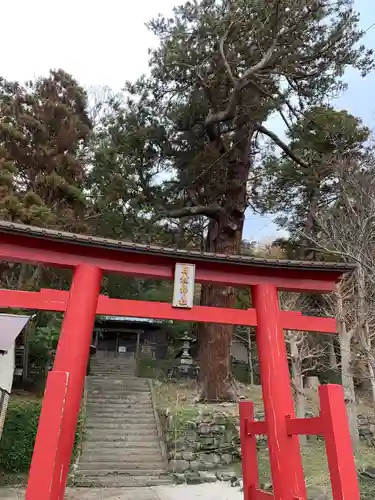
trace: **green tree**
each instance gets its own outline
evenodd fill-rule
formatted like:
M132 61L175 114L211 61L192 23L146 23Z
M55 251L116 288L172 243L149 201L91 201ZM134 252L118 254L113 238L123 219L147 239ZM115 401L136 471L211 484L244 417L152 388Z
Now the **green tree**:
M4 220L81 232L85 230L87 225L85 219L87 204L84 188L87 170L88 145L92 127L88 114L86 93L73 78L62 70L50 71L50 75L22 85L16 82L9 82L0 78L0 217ZM43 269L39 266L36 270L24 264L8 267L2 277L8 287L34 287L36 280L40 281ZM47 282L52 274L48 273Z
M364 159L368 155L370 131L361 121L344 110L338 111L329 106L310 107L288 131L287 136L289 140L288 147L300 160L298 165L285 154L280 156L272 155L264 161L259 191L261 195L257 201L258 207L264 212L270 212L278 215L277 220L282 227L289 230L296 242L311 248L311 242L307 243L306 238L301 238L301 233L314 237L318 229L316 223L316 214L330 207L340 197L341 183L337 175L337 164L344 162ZM313 256L312 250L304 250L298 256Z
M86 95L84 91L73 78L62 70L50 71L50 76L22 85L0 79L0 163L1 167L0 190L0 214L3 219L22 222L27 224L44 225L80 231L84 230L84 213L86 201L83 189L86 173L87 146L92 126L88 116Z

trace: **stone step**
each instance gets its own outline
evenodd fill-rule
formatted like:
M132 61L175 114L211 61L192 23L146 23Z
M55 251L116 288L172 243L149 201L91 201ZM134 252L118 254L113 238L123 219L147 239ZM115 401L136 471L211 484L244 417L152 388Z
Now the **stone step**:
M89 386L87 391L95 393L104 394L112 393L110 394L127 393L140 394L149 393L151 390L147 387L136 387L128 385L117 386L107 385L108 386L102 385L101 386Z
M143 379L127 374L122 373L124 372L109 373L108 374L100 373L89 376L88 381L102 381L107 382L116 381L119 383L123 383L126 381L138 384L139 385L148 385L147 379Z
M120 367L129 368L136 367L136 363L134 362L127 362L116 360L112 360L112 364L110 360L106 361L100 361L93 359L91 361L91 366L100 367L110 367L108 368L116 367Z
M137 362L133 359L124 359L116 357L114 358L103 359L98 359L94 357L91 359L91 363L94 364L101 366L108 365L112 366L111 365L113 364L117 366L135 366Z
M113 409L110 405L97 404L93 403L87 406L87 415L114 415L112 416L120 415L145 416L149 416L154 415L154 411L150 401L150 403L147 402L140 407L127 403L120 405L114 405Z
M138 434L140 433L125 434L113 433L100 430L90 436L86 435L85 440L82 447L87 450L92 450L94 449L100 451L100 449L121 448L119 447L126 448L127 447L132 448L137 447L150 448L154 449L159 446L159 443L157 434Z
M134 380L134 376L132 375L120 372L117 373L113 372L114 373L106 372L98 372L95 376L91 376L89 380L99 381L100 379L103 381L110 381L115 380L120 382L127 381L132 381ZM141 379L135 379L138 381Z
M90 385L88 388L89 391L92 391L98 393L107 393L109 392L114 393L130 391L135 392L141 393L146 392L150 392L150 391L149 387L144 386L140 387L137 387L129 385L123 385L115 386L110 384L106 385L103 384L99 385Z
M144 429L141 430L137 429L130 425L128 429L112 429L108 428L92 429L87 429L85 433L86 437L86 441L90 442L107 441L124 441L136 443L137 442L147 440L149 441L158 439L157 430L148 426Z
M121 391L115 391L109 390L105 391L91 390L89 388L88 395L89 399L105 398L110 399L116 399L121 398L128 399L132 403L142 402L147 400L151 400L151 396L149 391L142 391L126 389L122 389Z
M97 439L85 442L83 448L84 452L99 452L101 451L106 452L112 450L129 450L129 454L133 449L139 450L139 453L148 452L160 451L159 443L156 435L155 439L145 440L137 436L130 436L126 436L122 439L116 441L108 440L109 439L103 440Z
M87 407L92 408L100 406L104 408L111 406L118 408L123 408L124 410L128 410L132 408L135 413L140 413L145 410L152 408L152 402L151 397L142 397L141 399L133 397L129 398L130 397L121 398L117 397L107 398L92 397L88 397L87 401L88 403Z
M136 388L128 386L123 386L115 388L111 386L102 387L96 386L98 387L88 387L88 393L96 395L116 395L120 394L129 395L136 396L134 395L144 396L150 394L149 388Z
M94 363L92 362L90 366L91 372L91 374L95 372L97 370L121 370L134 373L136 369L136 365L130 365L118 363L114 363L113 365L107 363L103 364Z
M143 417L154 417L154 413L151 405L144 408L144 412L135 413L131 412L128 408L124 407L122 408L118 406L114 407L99 405L95 407L92 406L88 407L86 412L87 418L95 418L99 417L112 418Z
M91 366L94 367L100 367L98 368L105 367L110 367L108 368L117 367L132 368L136 368L136 363L134 362L127 362L116 360L112 360L112 364L110 360L106 361L100 361L93 359L91 361Z
M141 384L130 381L125 378L122 380L107 377L109 378L105 378L96 380L91 380L89 384L90 388L96 389L96 387L103 388L101 387L107 388L111 387L113 389L120 389L123 387L131 387L135 389L149 389L149 384Z
M86 427L89 428L96 427L94 426L98 425L98 427L106 425L116 426L120 426L125 424L134 425L140 425L155 426L156 425L154 416L147 417L131 416L118 416L114 417L106 416L96 416L94 419L91 415L87 419Z
M151 398L150 394L126 394L116 395L112 394L106 394L102 395L98 394L88 394L87 398L88 402L98 402L102 401L109 402L113 401L115 403L126 405L126 404L135 406L134 405L138 406L144 404L151 403Z
M133 371L124 370L120 369L96 369L90 371L89 379L99 379L100 377L111 378L122 380L124 379L135 380L139 381L144 380L137 377Z
M88 397L110 397L108 398L126 397L131 398L132 402L141 401L145 399L150 399L150 391L142 389L143 390L134 389L126 387L122 387L124 388L114 390L111 388L88 388Z
M132 377L136 377L136 368L124 367L118 366L110 367L111 366L106 367L92 366L90 368L90 372L89 377L95 376L96 374L107 373L121 373L126 374Z
M138 377L132 372L119 369L117 370L103 370L91 371L90 375L88 376L88 380L93 380L101 378L101 377L111 379L111 378L121 380L127 379L131 381L135 381L141 383L147 383L147 379L142 378Z
M93 374L89 376L88 381L103 381L107 382L116 381L119 383L129 382L130 383L135 383L139 385L148 385L147 379L138 378L133 375L125 374L122 372L116 372L105 374L101 372L97 374Z
M126 421L122 422L121 420L116 422L112 422L111 420L99 420L93 421L89 419L86 425L86 430L95 429L112 429L122 431L130 431L134 429L139 432L146 430L146 431L156 429L156 423L154 418L150 421L141 422L133 421Z
M134 364L116 363L115 361L113 364L107 363L103 363L91 362L91 368L92 370L99 369L110 369L108 370L115 369L122 369L127 371L131 371L136 369L136 365Z
M91 382L88 386L88 389L94 391L120 391L125 389L127 390L131 389L133 391L149 391L150 389L148 385L126 384L117 384L110 382L94 382L96 383Z
M132 381L136 380L137 382L141 380L142 379L136 379L135 380L134 375L126 373L120 372L98 372L94 375L90 376L89 380L95 380L99 381L101 379L104 381L109 381L114 380L122 382L123 381Z
M139 391L135 389L125 389L114 391L110 389L106 390L88 389L88 399L95 399L100 398L115 399L122 398L129 399L130 402L133 403L141 402L151 400L151 396L150 391Z
M101 367L91 366L90 369L90 373L89 377L92 377L98 374L107 373L125 374L131 377L136 378L136 368L124 367Z
M156 475L165 473L162 460L158 462L144 461L140 462L126 461L115 461L109 462L105 461L89 462L84 462L81 460L79 464L79 470L81 474L89 475L92 470L94 472L101 476L110 474L112 471L120 474L124 473L124 474L128 473L134 475L145 475L149 473Z
M107 478L111 478L114 479L122 477L149 477L158 478L166 476L166 472L162 469L146 469L148 468L140 469L127 470L107 469L84 469L79 468L77 472L77 476L81 476L83 478L96 478L100 480Z
M86 416L89 421L94 421L98 419L102 420L107 419L116 422L119 420L130 421L136 420L138 421L142 421L138 419L149 419L154 421L155 419L152 409L136 414L132 412L128 411L118 411L114 410L110 411L104 411L98 410L94 412L92 411L87 411Z
M155 418L153 410L151 406L149 408L145 408L143 412L135 413L133 411L125 409L120 411L115 409L99 408L94 411L91 407L87 410L86 415L88 419L93 420L99 418L106 418L114 420L114 421L119 420L146 418Z
M92 376L98 373L107 372L117 372L126 373L133 377L137 376L136 375L136 367L124 366L117 365L115 366L103 366L91 365L90 368L90 374L87 376Z
M141 402L137 403L134 401L130 401L126 399L114 398L105 398L101 399L98 398L94 399L87 399L87 407L88 411L95 411L98 409L109 409L115 411L129 410L130 406L135 405L140 409L148 410L152 407L151 400L144 400Z
M150 476L151 475L141 476L128 476L124 475L122 476L117 475L97 478L99 477L94 476L76 477L74 481L76 487L93 487L114 488L137 487L143 487L167 485L171 484L171 480L166 477Z
M99 461L102 462L120 462L125 461L131 457L137 462L163 463L160 449L155 444L155 448L137 448L127 447L117 448L110 447L112 448L84 449L80 458L80 463L95 462Z
M143 407L144 411L135 414L131 412L127 405L113 404L107 404L102 402L101 404L93 403L89 404L86 411L88 416L117 416L121 417L125 415L142 416L151 416L153 413L153 409L151 404L146 405Z

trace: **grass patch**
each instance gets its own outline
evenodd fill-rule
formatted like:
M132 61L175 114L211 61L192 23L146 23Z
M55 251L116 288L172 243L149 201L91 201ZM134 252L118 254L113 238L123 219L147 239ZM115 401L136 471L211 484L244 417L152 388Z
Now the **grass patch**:
M327 492L331 492L330 478L324 443L320 441L310 444L302 448L302 453L303 463L307 488L318 487L325 489ZM269 456L267 448L262 448L258 453L259 472L260 476L260 482L264 484L271 483ZM375 449L365 445L361 445L356 455L356 459L357 469L365 468L375 463ZM373 500L375 497L375 482L364 478L360 478L361 496L361 500Z
M170 408L173 412L181 406L185 408L190 406L196 409L213 409L217 408L226 413L238 415L238 403L225 403L224 405L212 403L206 404L196 404L195 400L198 393L198 387L196 382L192 381L180 381L166 380L158 379L154 384L158 409ZM254 402L256 411L263 411L262 391L260 386L243 386L239 388L241 396Z

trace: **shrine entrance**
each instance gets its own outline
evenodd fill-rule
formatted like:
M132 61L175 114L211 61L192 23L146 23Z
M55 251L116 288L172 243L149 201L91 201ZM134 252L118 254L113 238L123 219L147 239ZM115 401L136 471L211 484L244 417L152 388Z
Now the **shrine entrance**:
M324 333L336 333L336 324L333 318L309 317L297 312L279 311L278 290L301 292L332 292L343 273L350 272L354 267L346 264L268 260L250 257L216 255L120 242L31 227L0 221L0 258L5 261L39 263L50 266L75 269L70 291L46 290L31 292L0 290L0 308L61 311L64 317L53 369L49 372L26 493L26 500L62 500L64 496L96 315L136 317L255 326L265 413L265 422L254 422L253 407L249 401L240 403L242 462L245 500L306 500L306 490L298 434L320 434L325 440L334 500L360 499L342 386L322 386L320 393L321 411L319 417L298 420L295 416L283 329ZM145 278L175 280L174 304L113 299L99 294L103 271ZM249 288L255 308L244 310L194 306L190 294L193 281ZM274 494L259 491L256 446L256 434L267 434Z

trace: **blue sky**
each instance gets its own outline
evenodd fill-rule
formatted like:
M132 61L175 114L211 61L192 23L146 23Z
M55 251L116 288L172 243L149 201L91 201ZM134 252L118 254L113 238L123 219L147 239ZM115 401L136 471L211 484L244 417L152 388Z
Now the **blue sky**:
M155 45L156 40L145 28L145 22L160 12L168 14L173 6L180 4L183 0L137 0L133 2L121 0L64 0L64 8L51 9L51 0L14 0L10 2L2 2L0 9L1 18L8 20L2 26L2 35L4 40L11 40L11 50L2 51L0 62L0 75L6 78L23 81L47 74L50 68L61 68L74 75L79 82L87 87L107 85L116 91L120 90L126 80L133 80L146 71L148 66L148 48ZM374 129L375 101L375 73L363 79L355 72L351 71L346 74L346 80L349 85L347 92L336 101L337 108L346 108L353 114L361 117L368 126ZM277 228L272 222L272 218L249 214L245 222L244 237L250 240L258 240L271 239L278 235ZM375 0L354 0L355 7L361 14L361 25L363 29L369 28L375 21ZM365 42L367 46L375 48L375 27L366 33ZM15 22L17 27L15 36Z

